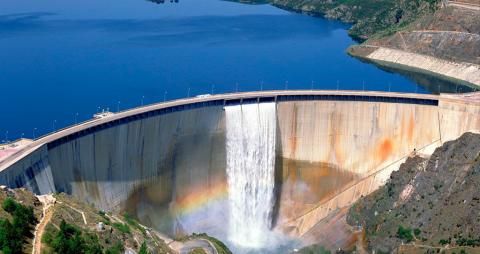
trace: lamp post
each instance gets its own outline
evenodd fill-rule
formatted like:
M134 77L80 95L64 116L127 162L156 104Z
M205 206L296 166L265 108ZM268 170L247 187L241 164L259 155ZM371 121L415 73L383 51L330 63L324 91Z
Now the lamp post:
M145 96L142 96L141 101L141 106L145 105L144 104L144 100Z
M76 126L77 123L77 118L79 114L78 112L74 115L74 120Z
M56 131L55 130L55 125L57 121L58 120L54 120L52 124L52 132Z
M211 89L211 94L213 95L214 94L214 90L215 86L216 85L212 84Z
M121 111L120 110L120 106L121 102L119 100L117 103L117 112Z
M288 81L285 81L285 90L288 90Z
M168 92L165 90L164 93L164 97L163 101L166 102L166 96Z
M192 88L188 87L187 96L188 99L190 96L190 89Z
M260 90L263 91L263 86L264 82L262 80L260 83Z
M314 85L315 81L312 80L311 83L311 87L310 87L312 91L314 89Z
M35 139L35 137L36 139L35 132L37 129L38 128L33 128L32 133L33 139Z

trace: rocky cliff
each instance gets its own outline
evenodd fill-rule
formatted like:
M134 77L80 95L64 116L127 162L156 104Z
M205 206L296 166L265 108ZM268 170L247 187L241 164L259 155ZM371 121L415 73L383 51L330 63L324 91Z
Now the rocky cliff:
M408 253L443 250L460 252L464 249L478 252L480 244L480 220L478 216L480 209L480 191L478 187L480 183L480 134L466 133L457 140L446 143L437 149L429 159L418 157L413 157L409 159L401 166L399 171L393 172L387 184L373 193L361 199L351 207L347 216L347 221L350 225L363 227L365 235L365 244L370 251L383 252L389 252L398 251Z

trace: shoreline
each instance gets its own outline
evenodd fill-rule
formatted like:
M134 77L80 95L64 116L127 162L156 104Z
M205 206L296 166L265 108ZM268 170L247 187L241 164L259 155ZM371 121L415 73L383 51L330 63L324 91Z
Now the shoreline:
M472 63L462 63L444 60L442 59L426 55L419 54L396 49L366 45L353 45L347 49L347 53L351 56L382 67L392 68L414 73L418 73L428 75L443 80L457 83L477 89L480 88L480 66Z

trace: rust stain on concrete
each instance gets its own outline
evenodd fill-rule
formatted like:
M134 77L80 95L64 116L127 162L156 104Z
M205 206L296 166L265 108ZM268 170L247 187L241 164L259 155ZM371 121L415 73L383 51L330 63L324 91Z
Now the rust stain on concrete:
M297 143L297 116L298 106L295 104L294 104L292 112L291 135L290 143L291 151L291 155L290 155L293 159L296 155Z
M392 140L389 138L385 138L381 143L377 150L377 154L382 162L384 161L392 154L394 147Z
M413 141L413 137L415 125L414 116L412 111L410 114L410 115L407 132L407 136L409 143L412 143Z

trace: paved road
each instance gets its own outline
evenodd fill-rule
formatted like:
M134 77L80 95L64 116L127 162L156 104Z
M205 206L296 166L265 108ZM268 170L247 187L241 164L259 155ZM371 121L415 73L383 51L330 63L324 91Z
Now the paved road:
M180 254L187 254L192 250L196 248L202 248L208 254L217 254L217 252L215 248L208 241L204 239L194 239L183 243L183 245L178 250Z

